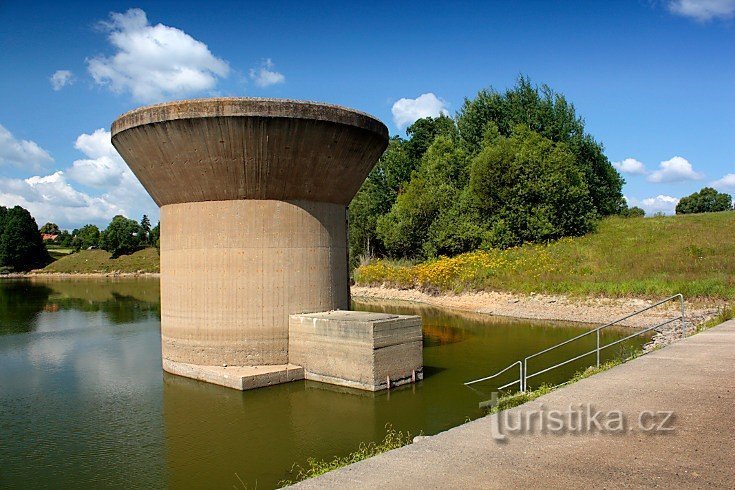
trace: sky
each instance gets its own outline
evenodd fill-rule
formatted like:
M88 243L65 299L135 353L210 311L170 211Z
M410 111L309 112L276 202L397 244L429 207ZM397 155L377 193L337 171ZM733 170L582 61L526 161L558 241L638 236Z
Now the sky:
M490 86L500 92L514 85L519 75L527 75L534 84L547 84L573 102L588 131L604 145L606 155L626 179L624 193L630 205L642 206L648 213L672 213L678 199L708 185L735 195L735 0L669 0L477 2L216 2L28 2L0 1L0 206L20 205L30 210L40 225L50 220L69 230L90 222L104 227L116 213L139 220L145 213L156 223L159 210L110 144L110 125L120 114L143 105L191 97L236 96L302 99L338 104L367 112L386 122L392 134L405 135L405 128L420 117L457 113L465 99Z

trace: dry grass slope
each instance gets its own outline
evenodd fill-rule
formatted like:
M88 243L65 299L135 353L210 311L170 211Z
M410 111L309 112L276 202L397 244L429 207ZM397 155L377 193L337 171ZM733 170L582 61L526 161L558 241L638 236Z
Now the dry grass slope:
M85 250L60 258L43 269L43 272L58 273L99 273L120 272L125 273L148 272L160 272L158 250L154 248L147 248L129 255L125 255L112 259L110 253L103 250Z
M416 288L431 292L453 292L492 290L526 293L537 292L620 297L630 296L659 297L680 292L689 298L734 300L735 293L735 212L716 213L649 218L609 218L602 221L597 231L583 237L563 239L546 245L528 245L507 250L476 251L451 258L441 258L417 264L379 260L360 267L355 271L355 283L366 286L385 285L402 288Z

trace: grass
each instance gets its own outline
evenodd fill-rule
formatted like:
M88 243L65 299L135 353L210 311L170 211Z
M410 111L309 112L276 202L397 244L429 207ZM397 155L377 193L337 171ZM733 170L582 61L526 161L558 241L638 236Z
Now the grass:
M506 394L499 397L496 404L488 408L489 414L500 412L523 404L533 400L551 392L560 387L571 384L599 373L603 372L637 357L644 353L640 350L635 350L625 357L616 358L596 366L591 366L574 374L571 379L559 385L552 385L544 384L535 389L524 392L517 392L510 394Z
M497 403L488 409L488 413L490 414L504 411L531 401L554 390L555 386L544 384L538 388L533 390L528 390L524 392L516 392L511 394L503 395L498 398Z
M336 456L330 460L317 460L313 458L308 459L305 467L295 464L291 471L295 475L293 480L283 480L279 482L279 487L291 485L301 481L321 475L328 472L369 458L385 452L405 446L412 442L412 437L410 433L394 430L391 425L387 425L385 438L379 443L369 442L371 443L361 443L358 449L341 458Z
M566 238L547 244L532 244L506 250L475 251L450 258L445 257L420 263L395 262L388 260L376 260L355 269L355 280L358 285L371 286L382 285L401 288L415 288L432 293L494 290L521 293L539 293L620 297L659 297L682 293L688 298L732 300L735 296L735 241L728 239L735 235L735 212L714 213L647 218L608 218L601 221L596 232L578 238Z
M729 307L725 306L720 309L717 315L710 319L704 322L696 327L696 333L703 331L724 322L735 318L735 311L733 307Z
M160 272L158 250L154 248L146 248L129 255L125 255L112 259L110 253L103 250L86 250L61 257L46 267L41 271L53 273L99 273L120 272L124 273L147 272Z
M46 247L51 257L55 260L57 260L61 258L74 252L74 249L65 247L61 247L54 245L48 245L47 243Z

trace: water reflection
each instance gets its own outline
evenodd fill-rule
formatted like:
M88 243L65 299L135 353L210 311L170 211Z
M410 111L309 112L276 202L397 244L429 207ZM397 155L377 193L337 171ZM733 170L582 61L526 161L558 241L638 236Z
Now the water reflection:
M36 315L47 307L47 303L52 290L44 285L35 286L26 281L13 281L0 288L0 335L18 333L31 331Z
M292 383L267 389L241 393L166 374L164 378L164 413L169 483L175 487L230 487L238 482L238 477L252 487L269 488L288 476L288 470L294 461L304 462L306 456L327 457L348 452L353 449L357 441L372 440L380 434L375 429L375 404L360 394L324 389L317 383Z
M163 449L160 360L150 354L161 348L156 313L127 316L135 319L128 323L116 322L122 317L114 314L114 285L94 284L96 288L106 290L102 296L86 298L72 297L60 283L36 284L27 281L0 282L0 297L4 299L0 312L0 431L0 487L149 486L165 485L165 457ZM146 310L150 306L142 303L137 308Z
M73 325L71 319L63 320L57 313L61 311L86 312L100 312L104 314L104 321L115 324L125 324L144 320L152 316L160 317L160 288L158 279L146 278L128 278L120 280L105 278L91 278L80 280L50 279L28 279L4 280L0 288L0 335L26 332L47 331L56 331L61 324L68 327Z
M286 477L294 463L304 464L308 457L325 458L346 454L365 442L382 440L387 422L399 430L431 435L481 415L478 404L483 398L462 385L464 381L489 374L523 356L582 332L580 325L533 323L398 304L356 303L359 309L422 315L425 329L425 381L386 392L371 393L312 382L296 382L245 393L161 373L158 280L117 280L80 280L37 283L26 281L0 282L0 486L90 487L105 486L146 487L241 487L240 479L249 487L270 488ZM585 364L575 363L551 374L548 380L560 381ZM620 338L625 332L609 331L607 339Z

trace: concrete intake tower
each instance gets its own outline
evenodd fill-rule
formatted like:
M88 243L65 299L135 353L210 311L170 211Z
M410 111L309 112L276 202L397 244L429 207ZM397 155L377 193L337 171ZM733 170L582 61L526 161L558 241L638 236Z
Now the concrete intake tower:
M239 98L217 98L171 102L137 109L120 116L112 125L112 143L161 210L161 329L163 364L167 371L227 385L220 377L248 378L255 366L270 377L240 389L296 379L300 366L289 365L289 315L349 309L349 291L346 208L388 144L388 130L382 122L366 114L332 105L286 100ZM234 375L230 367L243 367L242 376Z

